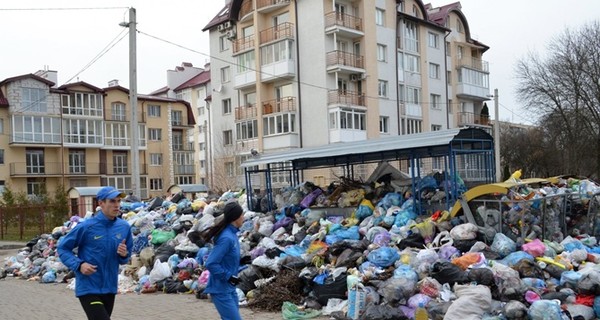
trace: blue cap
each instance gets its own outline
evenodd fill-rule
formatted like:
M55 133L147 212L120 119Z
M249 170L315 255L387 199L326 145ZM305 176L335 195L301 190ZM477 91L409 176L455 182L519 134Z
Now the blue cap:
M98 201L101 201L109 199L113 199L119 197L125 197L124 193L111 186L105 186L107 187L102 187L97 193L96 197Z

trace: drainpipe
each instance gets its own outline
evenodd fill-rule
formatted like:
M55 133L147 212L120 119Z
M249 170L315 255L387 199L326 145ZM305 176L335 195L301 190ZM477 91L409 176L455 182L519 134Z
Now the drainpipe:
M297 1L294 1L294 3L296 18L295 30L296 34L296 60L297 80L298 86L297 105L298 119L299 123L298 127L299 133L299 148L303 148L302 122L301 105L301 92L300 61L299 46L298 17L298 8Z
M446 31L446 35L444 37L444 64L446 83L445 82L446 94L446 108L447 128L445 129L450 129L449 116L449 112L448 112L451 107L449 104L449 100L448 79L448 75L447 70L448 72L447 61L448 58L447 53L446 40L449 35L450 35L450 31Z
M398 45L399 28L398 21L399 23L398 14L398 9L401 5L397 2L396 8L396 12L395 17L396 15L395 32L395 59L396 73L395 71L396 79L395 83L396 89L396 99L398 115L397 117L398 133L399 136L402 135L401 121L402 113L400 102L399 98L400 98L399 86L398 55L399 46Z

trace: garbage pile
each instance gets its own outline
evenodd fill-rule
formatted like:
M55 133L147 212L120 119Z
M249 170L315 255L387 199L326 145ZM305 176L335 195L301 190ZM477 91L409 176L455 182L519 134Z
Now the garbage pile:
M247 203L245 192L226 192L216 202L203 199L189 200L179 193L166 200L156 199L150 202L122 202L123 218L130 223L135 237L131 264L123 266L119 279L119 293L151 294L157 292L194 294L201 299L210 274L203 265L213 245L202 241L199 234L221 217L223 204L229 201L238 201L245 209L245 220L239 234L242 262L237 290L241 305L267 311L280 311L285 319L307 319L323 315L339 319L411 319L424 310L430 319L592 319L600 316L600 248L595 237L582 232L543 239L538 232L497 233L492 236L480 232L480 226L465 221L463 217L452 217L448 211L439 211L430 216L418 215L414 194L398 191L388 185L367 185L353 181L343 181L324 190L308 181L297 187L284 189L276 197L277 209L270 212L259 212L246 209L262 207L256 203ZM44 283L67 282L74 288L72 276L55 254L56 242L81 220L74 217L48 234L32 239L26 248L4 261L4 273ZM527 210L516 210L514 197L505 201L501 219L522 227L540 225L544 217L527 217ZM540 206L549 192L566 192L576 184L525 190ZM593 194L597 184L586 181L585 194Z

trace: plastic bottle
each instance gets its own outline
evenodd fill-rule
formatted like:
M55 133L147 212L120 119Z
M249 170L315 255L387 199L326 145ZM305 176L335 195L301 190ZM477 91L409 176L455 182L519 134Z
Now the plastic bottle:
M421 302L415 312L415 320L428 320L428 313L424 306L422 302Z

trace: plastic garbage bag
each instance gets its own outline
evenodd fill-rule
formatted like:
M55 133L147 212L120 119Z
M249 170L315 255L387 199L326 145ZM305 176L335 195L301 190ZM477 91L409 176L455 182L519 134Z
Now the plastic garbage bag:
M505 304L503 308L503 312L507 319L511 320L514 319L522 319L526 318L528 313L528 309L522 302L514 300L512 300Z
M584 274L579 280L577 286L580 294L596 295L600 295L600 272L595 270Z
M333 298L328 300L327 305L323 307L321 311L323 315L330 315L335 312L343 312L344 309L348 307L348 301L346 300L335 298Z
M460 319L462 320L481 319L485 313L491 311L491 306L492 298L490 290L487 286L479 285L457 285L454 286L454 292L458 298L451 304L445 316L445 319Z
M363 315L360 319L363 320L387 320L406 319L401 311L397 308L383 304L378 305L369 305L367 306Z
M511 239L505 235L501 233L496 233L492 244L490 248L493 251L499 254L502 259L511 253L516 251L516 243Z
M475 225L471 223L466 223L457 226L453 228L450 232L451 237L455 240L472 240L476 238L477 238L478 227Z
M441 288L442 290L442 285L435 279L431 277L427 277L418 282L418 288L420 293L428 296L432 298L437 298L439 295Z
M430 276L436 280L441 284L449 283L451 285L458 283L462 284L468 282L468 279L464 271L459 267L449 262L443 261L437 261L432 265L431 269Z
M530 306L528 314L531 320L562 320L562 312L560 306L560 304L555 301L551 300L537 300Z
M396 249L389 247L382 247L377 249L370 252L367 256L368 261L369 261L380 267L388 267L394 264L400 257L399 253Z
M398 278L407 278L415 282L415 283L418 282L419 278L418 274L409 266L407 265L400 265L394 270L394 274L393 277Z
M526 252L534 257L538 257L543 256L546 249L545 245L538 239L536 239L528 243L522 245L522 251Z
M416 282L406 278L395 278L393 277L388 279L379 285L377 292L384 298L386 303L396 303L404 299L408 299L415 293L416 287Z
M500 261L499 262L504 265L511 267L515 266L517 264L522 260L524 259L528 260L532 262L534 261L534 257L527 253L522 251L518 251L510 254Z
M321 311L317 310L300 310L295 304L285 301L282 306L282 316L284 320L295 320L310 319L315 318L321 315Z
M158 259L156 259L154 263L154 268L150 271L149 278L150 283L153 284L171 276L172 275L171 270L168 263L166 262L162 262Z

